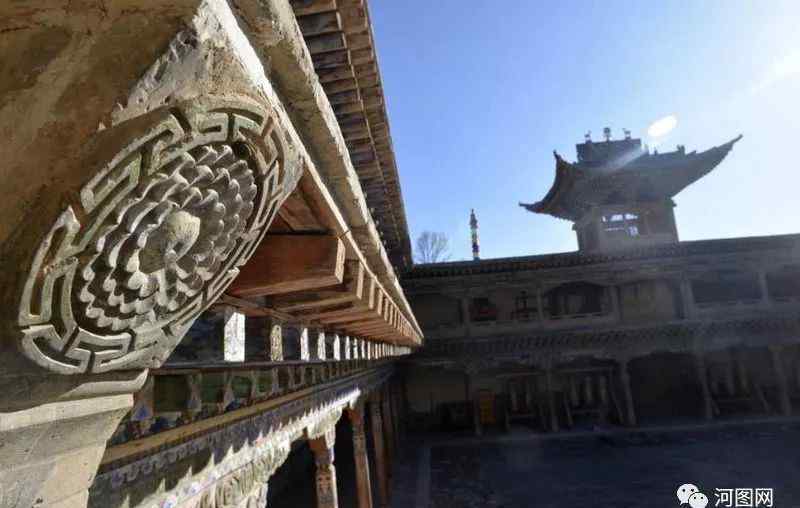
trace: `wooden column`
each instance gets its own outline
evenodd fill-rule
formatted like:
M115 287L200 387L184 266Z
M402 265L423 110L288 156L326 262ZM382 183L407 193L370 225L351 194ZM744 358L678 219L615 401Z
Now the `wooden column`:
M386 386L385 384L382 390L382 401L381 399L384 433L386 448L385 447L386 457L386 467L387 475L391 477L396 453L394 437L394 420L389 401Z
M632 427L637 425L634 402L630 382L630 378L628 370L628 359L619 360L619 373L620 383L622 388L625 405L625 412L626 419L625 424Z
M713 419L713 403L709 386L706 366L704 356L702 352L695 352L694 355L697 377L701 388L701 392L703 403L703 417L705 420L709 420Z
M725 350L726 356L724 367L725 371L725 384L728 396L733 396L737 393L735 380L735 376L733 363L733 353L731 349Z
M482 436L482 427L480 415L479 401L475 398L472 386L472 379L469 373L465 373L466 380L465 385L465 389L468 407L472 409L472 415L473 427L475 436Z
M687 277L680 280L680 286L681 298L683 305L684 315L685 319L691 319L695 317L696 313L693 292L690 281Z
M324 331L319 329L310 332L309 340L310 342L309 347L310 359L313 360L322 361L326 360L326 337Z
M471 319L469 309L469 296L464 296L460 298L460 302L462 317L462 323L464 327L465 331L465 336L469 337L471 328Z
M357 496L358 508L373 508L369 468L369 460L367 452L365 428L364 427L364 406L361 402L353 409L348 410L348 414L351 425L353 436L353 443L355 467Z
M383 425L382 421L379 395L374 394L371 399L369 405L373 439L373 444L375 455L375 468L380 497L380 502L379 506L385 508L389 506L389 495L388 480L383 431Z
M780 405L782 414L789 417L792 413L792 407L791 400L789 396L789 389L783 366L781 355L783 348L782 346L770 346L769 348L771 355L775 377L777 385Z
M758 275L758 279L761 296L761 305L767 308L771 307L771 302L769 292L768 283L765 270L759 270Z
M338 500L336 480L336 472L334 464L334 453L335 429L331 428L324 435L317 438L309 440L310 447L314 455L315 463L315 477L317 500L317 508L338 508Z
M402 409L399 398L399 390L396 382L389 386L391 387L389 392L391 408L393 416L394 428L394 438L395 448L399 450L401 438L403 433L403 418Z
M550 426L552 432L559 432L559 426L557 410L555 400L555 396L552 375L552 369L549 365L545 371L545 387L547 394L548 411L550 415Z
M750 393L750 384L745 359L744 350L738 349L733 351L735 366L740 389L742 394L749 395Z
M617 322L622 321L622 311L621 306L619 300L619 291L617 285L611 285L606 287L609 292L610 302L612 314Z
M543 323L545 320L544 311L543 296L542 298L543 289L541 285L536 287L537 309L537 316L540 323Z

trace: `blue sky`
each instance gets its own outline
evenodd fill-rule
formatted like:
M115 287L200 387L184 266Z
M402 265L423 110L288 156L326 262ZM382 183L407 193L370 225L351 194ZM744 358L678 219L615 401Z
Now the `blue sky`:
M690 1L641 2L537 1L502 2L471 0L372 0L370 6L395 149L413 243L422 230L442 231L449 236L454 260L470 258L469 210L475 207L480 224L481 251L484 258L575 250L577 246L570 223L523 210L516 203L537 201L548 191L554 176L553 150L574 161L576 144L589 129L600 140L603 127L610 126L618 139L626 127L647 142L647 126L671 113L678 118L677 128L660 141L662 152L684 143L688 150L704 150L744 133L744 138L716 170L675 197L679 233L682 240L800 232L800 58L800 1Z

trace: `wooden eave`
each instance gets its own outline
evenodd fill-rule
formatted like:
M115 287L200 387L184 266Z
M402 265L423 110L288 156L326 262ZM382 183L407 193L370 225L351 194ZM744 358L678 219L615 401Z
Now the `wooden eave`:
M525 271L548 270L633 261L656 261L661 262L666 259L685 258L711 255L716 256L768 251L780 251L795 252L800 250L800 234L691 241L637 247L607 252L574 252L528 256L416 265L404 274L403 281L411 281L452 277L493 274Z
M411 248L402 195L392 143L368 6L366 0L291 0L292 5L319 79L334 110L349 150L352 162L360 179L369 178L371 182L365 188L367 204L376 222L392 263L400 269L411 264Z

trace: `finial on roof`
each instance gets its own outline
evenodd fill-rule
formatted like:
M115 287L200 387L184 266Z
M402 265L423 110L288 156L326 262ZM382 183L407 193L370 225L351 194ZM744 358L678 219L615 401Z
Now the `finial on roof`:
M611 139L611 128L609 127L605 127L603 130L604 137L607 142L609 142Z
M591 129L584 134L585 142L591 142Z
M471 235L472 245L473 260L479 260L480 258L479 246L478 233L478 222L475 213L474 209L471 209L470 218Z
M623 128L624 138L627 140L631 139L631 132L629 129Z

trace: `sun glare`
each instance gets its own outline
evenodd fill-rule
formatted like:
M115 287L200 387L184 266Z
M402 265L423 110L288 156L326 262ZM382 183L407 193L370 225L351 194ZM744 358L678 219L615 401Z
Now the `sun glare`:
M648 135L652 138L659 138L664 136L674 130L678 123L676 115L669 115L652 123L648 129Z

